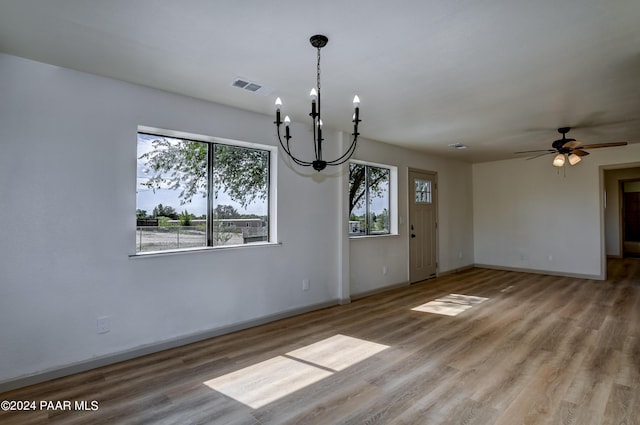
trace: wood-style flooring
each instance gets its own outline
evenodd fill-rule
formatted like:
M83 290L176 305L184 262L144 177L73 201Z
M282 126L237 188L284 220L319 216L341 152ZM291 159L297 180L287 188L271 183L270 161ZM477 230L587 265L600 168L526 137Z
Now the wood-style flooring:
M348 305L333 307L2 394L0 400L59 401L98 401L98 410L37 410L33 412L0 411L0 424L453 424L577 424L640 424L640 259L610 260L608 281L599 281L483 269L472 269L354 301Z

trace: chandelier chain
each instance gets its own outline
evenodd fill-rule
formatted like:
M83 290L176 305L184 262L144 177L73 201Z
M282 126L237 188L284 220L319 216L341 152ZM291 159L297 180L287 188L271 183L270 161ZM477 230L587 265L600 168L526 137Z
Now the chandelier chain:
M317 51L317 83L318 97L320 94L320 49L318 46Z

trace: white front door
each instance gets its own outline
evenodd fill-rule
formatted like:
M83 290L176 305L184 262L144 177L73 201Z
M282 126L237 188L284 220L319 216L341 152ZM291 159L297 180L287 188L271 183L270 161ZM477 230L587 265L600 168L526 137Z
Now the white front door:
M410 282L412 283L435 277L437 271L436 244L437 218L436 214L437 210L436 197L437 182L435 173L409 170L409 226L410 248Z

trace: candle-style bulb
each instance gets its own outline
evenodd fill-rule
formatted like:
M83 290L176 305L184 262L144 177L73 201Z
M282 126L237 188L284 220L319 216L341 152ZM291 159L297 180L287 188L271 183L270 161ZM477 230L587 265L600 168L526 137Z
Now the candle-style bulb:
M278 96L275 102L275 105L277 110L281 110L280 109L282 105L282 102L280 98Z
M360 103L360 99L359 99L358 95L355 95L353 101L353 105L354 107L358 107Z
M287 126L287 128L290 124L290 120L289 116L285 116L284 121L285 126Z
M315 88L312 88L309 95L313 103L314 102L316 101L318 96Z

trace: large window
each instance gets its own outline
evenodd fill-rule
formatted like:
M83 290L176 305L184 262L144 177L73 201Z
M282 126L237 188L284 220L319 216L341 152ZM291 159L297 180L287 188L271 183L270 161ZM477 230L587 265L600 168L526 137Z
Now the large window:
M379 235L391 233L391 221L390 216L391 204L390 199L391 169L352 161L350 165L349 182L349 236Z
M186 138L139 132L137 138L136 253L228 245L242 245L269 240L270 151L245 144L232 144L228 141L210 140L194 140Z

